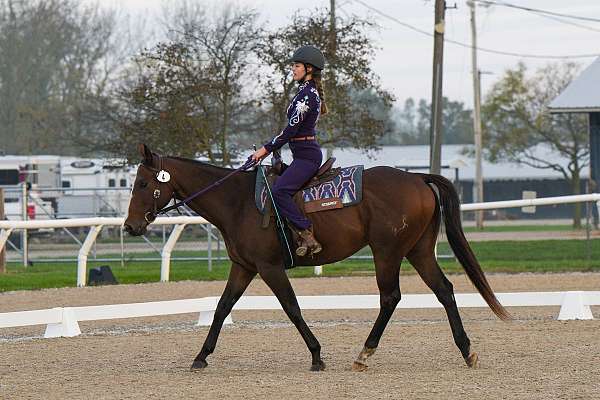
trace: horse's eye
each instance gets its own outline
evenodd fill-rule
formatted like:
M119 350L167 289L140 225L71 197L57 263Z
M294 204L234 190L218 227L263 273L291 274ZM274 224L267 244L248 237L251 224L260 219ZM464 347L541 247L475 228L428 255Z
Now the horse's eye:
M146 188L148 186L148 182L144 181L141 181L140 183L140 187L142 188Z

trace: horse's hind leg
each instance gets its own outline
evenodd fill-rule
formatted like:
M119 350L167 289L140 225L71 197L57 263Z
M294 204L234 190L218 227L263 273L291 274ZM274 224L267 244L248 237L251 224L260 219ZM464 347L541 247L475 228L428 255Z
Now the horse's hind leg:
M366 341L363 349L359 354L352 367L353 371L363 371L367 369L367 359L374 354L383 333L395 309L401 298L401 294L399 284L399 273L402 256L397 254L382 255L373 248L376 273L376 279L380 294L380 311L372 329Z
M283 268L279 266L268 266L263 269L259 269L259 273L261 277L273 292L281 304L283 309L291 321L296 327L306 344L312 356L312 360L311 371L320 371L325 369L325 363L322 361L320 353L321 347L318 341L302 317L300 308L297 299L290 282Z
M476 367L478 362L478 354L470 352L470 341L464 329L456 303L453 291L453 286L443 273L435 257L433 249L435 239L426 238L427 233L419 241L407 256L408 259L426 284L433 292L444 308L448 317L455 343L459 349L465 361L469 367Z
M250 272L237 263L233 263L230 272L227 284L215 310L214 318L202 348L192 364L191 369L199 369L207 367L206 357L214 351L221 328L225 319L229 314L237 301L241 296L257 272Z

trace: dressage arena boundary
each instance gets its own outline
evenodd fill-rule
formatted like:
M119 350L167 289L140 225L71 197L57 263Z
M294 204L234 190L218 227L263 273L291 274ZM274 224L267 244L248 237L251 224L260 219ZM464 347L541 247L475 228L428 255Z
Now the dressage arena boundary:
M78 322L125 318L146 317L193 313L199 313L197 326L209 326L212 322L219 297L205 297L203 298L126 304L74 307L60 307L51 309L0 313L0 328L6 328L47 324L44 338L69 337L77 336L81 334ZM557 320L588 320L593 318L590 306L600 304L600 291L568 291L564 292L541 292L497 293L497 298L505 307L561 306ZM304 310L363 309L376 309L380 307L378 295L331 295L327 296L298 296L299 305ZM283 310L275 296L242 296L235 306L233 310ZM410 294L404 295L396 308L442 308L441 304L433 294ZM455 294L458 308L489 307L478 293ZM233 324L230 314L224 323Z
M77 259L77 286L82 287L86 285L87 277L87 262L88 256L97 237L104 226L122 226L125 219L120 217L98 217L94 218L81 218L54 220L0 221L0 250L4 248L11 232L16 229L26 229L82 227L87 226L91 227L88 234L80 249ZM461 204L461 211L474 211L494 209L524 207L585 202L596 202L597 208L600 215L600 192L590 194L529 199L477 203ZM159 217L152 224L157 225L175 225L161 252L161 267L160 282L169 282L171 253L186 225L195 224L211 224L202 217L182 216L175 217ZM322 266L314 266L315 275L322 275Z

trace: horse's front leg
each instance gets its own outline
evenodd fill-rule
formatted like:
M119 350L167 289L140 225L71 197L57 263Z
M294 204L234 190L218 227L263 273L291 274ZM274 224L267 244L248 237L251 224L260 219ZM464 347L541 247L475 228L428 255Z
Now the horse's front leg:
M196 357L191 367L192 370L205 368L207 366L206 357L214 351L221 328L225 319L229 314L237 301L242 295L256 273L247 270L237 263L233 263L230 272L227 284L215 310L214 318L202 348Z
M298 330L312 355L311 371L320 371L325 369L325 364L321 358L320 352L321 347L318 341L302 317L300 308L298 304L297 299L290 282L282 266L268 266L259 268L259 273L261 277L273 292L278 299L284 311Z

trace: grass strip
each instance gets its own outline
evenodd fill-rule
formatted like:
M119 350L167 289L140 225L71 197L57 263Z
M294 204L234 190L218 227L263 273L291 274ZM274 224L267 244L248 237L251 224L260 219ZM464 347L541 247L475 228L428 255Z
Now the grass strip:
M600 271L600 238L589 241L581 240L502 241L474 242L472 246L485 272L506 272L511 273L534 272L561 272ZM69 263L38 263L26 268L16 263L8 263L7 274L0 274L0 291L27 290L47 288L76 286L76 262ZM102 262L95 262L90 258L88 264L89 268L101 265L109 265L120 283L135 283L158 282L160 278L160 261L127 261L122 267L120 261ZM212 271L208 271L207 261L172 261L170 280L227 280L230 265L230 261L212 261ZM337 263L323 266L323 276L341 276L374 275L373 260L347 260ZM444 271L451 273L463 272L462 267L453 259L440 258L439 262ZM288 272L290 277L306 277L313 276L313 267L298 267ZM173 256L190 257L206 257L207 251L175 251ZM452 254L447 243L439 243L438 255L447 255ZM403 264L402 273L415 273L406 260ZM156 257L155 253L134 254L138 257ZM370 255L370 249L366 248L357 253L361 255ZM117 257L120 255L116 254L105 257Z

